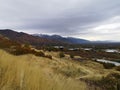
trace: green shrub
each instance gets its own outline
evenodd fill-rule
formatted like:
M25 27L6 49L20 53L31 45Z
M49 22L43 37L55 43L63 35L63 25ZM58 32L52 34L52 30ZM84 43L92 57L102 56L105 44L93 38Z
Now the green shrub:
M114 67L115 67L115 65L110 63L102 63L105 69L110 69Z
M61 53L60 51L59 56L61 58L65 57L65 55L62 51Z
M74 58L74 54L73 56L71 53L70 58Z

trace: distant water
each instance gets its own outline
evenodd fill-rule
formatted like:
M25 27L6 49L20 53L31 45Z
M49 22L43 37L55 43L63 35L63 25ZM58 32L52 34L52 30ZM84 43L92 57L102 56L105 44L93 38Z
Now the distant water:
M119 51L115 49L106 49L105 52L112 52L110 53L115 52L119 53Z
M115 65L116 66L120 66L120 63L112 61L101 59L97 59L98 62L110 63Z

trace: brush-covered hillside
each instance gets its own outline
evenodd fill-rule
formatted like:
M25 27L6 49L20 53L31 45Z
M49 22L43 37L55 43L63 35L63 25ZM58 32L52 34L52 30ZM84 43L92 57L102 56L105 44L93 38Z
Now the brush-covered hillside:
M23 44L29 44L34 46L38 48L39 47L47 45L62 45L69 44L62 41L55 40L51 40L46 38L35 36L22 32L19 32L8 29L3 29L1 30L0 28L0 34L5 37L6 37L15 42Z
M115 69L117 68L109 69L104 69L103 65L93 61L89 60L85 60L80 62L72 60L69 55L65 55L65 56L60 58L60 52L44 52L45 55L52 55L52 59L51 59L44 57L39 57L32 54L28 54L17 56L10 54L3 50L0 50L0 90L118 90L119 86L120 72ZM73 57L76 58L80 58L77 56Z

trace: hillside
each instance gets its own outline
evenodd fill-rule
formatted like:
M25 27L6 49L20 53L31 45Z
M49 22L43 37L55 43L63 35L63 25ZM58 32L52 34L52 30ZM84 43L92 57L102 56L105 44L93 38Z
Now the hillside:
M52 40L44 38L42 38L35 36L30 35L26 33L13 31L13 30L6 29L4 30L0 30L0 34L4 36L5 37L6 37L13 41L24 44L28 44L39 47L41 46L48 45L55 45L66 44L64 42L56 41L57 40Z
M82 90L86 90L86 84L83 82L78 81L80 80L71 79L73 78L68 78L61 74L56 72L55 68L59 67L59 64L64 67L65 67L64 64L68 65L70 65L65 62L60 62L56 59L53 59L52 61L49 59L44 58L40 57L37 57L33 55L29 55L17 56L11 55L2 50L0 50L0 74L0 90L73 90L73 89L77 90L81 89Z
M0 48L3 48L1 49L6 48L10 48L12 46L19 46L20 44L9 39L10 38L5 37L2 35L0 35Z
M49 58L53 58L51 56L47 55L45 55L42 51L38 50L37 50L30 45L24 44L19 43L11 40L6 37L5 37L1 35L0 36L0 49L7 51L9 53L17 56L27 54L32 54L36 56L39 56Z
M114 88L110 86L116 85L116 81L114 85L114 81L113 79L112 84L107 82L112 81L112 76L108 79L104 78L104 82L103 80L101 81L102 78L108 76L106 75L111 75L111 72L119 77L119 72L118 72L113 69L104 69L104 67L100 64L96 62L88 60L86 61L80 62L74 61L67 55L66 54L64 58L59 58L59 52L45 52L43 53L48 54L53 56L52 60L47 58L41 57L37 57L31 54L19 56L16 56L9 54L6 52L2 50L0 50L0 90L116 90L114 89L104 89L107 88ZM104 83L104 88L103 86Z

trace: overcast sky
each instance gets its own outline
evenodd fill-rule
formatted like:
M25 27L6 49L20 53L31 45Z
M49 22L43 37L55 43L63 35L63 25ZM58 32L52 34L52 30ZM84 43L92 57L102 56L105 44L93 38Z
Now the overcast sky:
M120 0L0 0L0 29L12 29L17 31L21 31L29 33L33 33L52 34L56 34L60 35L73 37L84 38L90 40L111 40L120 41Z

